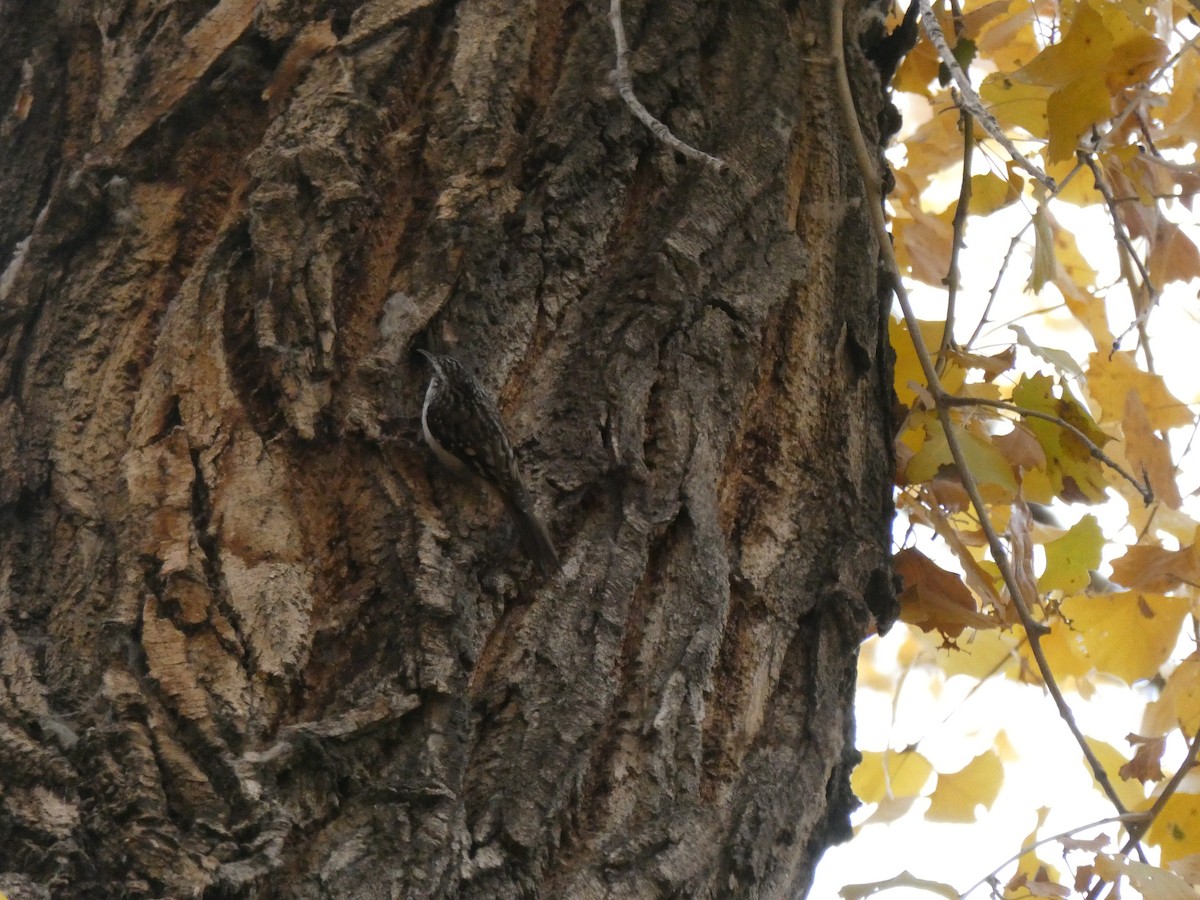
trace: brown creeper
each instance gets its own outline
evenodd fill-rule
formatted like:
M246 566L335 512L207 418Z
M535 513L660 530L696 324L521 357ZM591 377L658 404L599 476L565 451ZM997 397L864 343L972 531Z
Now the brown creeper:
M459 474L474 473L498 489L515 521L526 553L544 575L560 568L558 557L545 528L534 513L531 499L524 485L512 446L495 403L469 371L453 357L422 351L433 371L424 401L421 417L424 439L442 464Z

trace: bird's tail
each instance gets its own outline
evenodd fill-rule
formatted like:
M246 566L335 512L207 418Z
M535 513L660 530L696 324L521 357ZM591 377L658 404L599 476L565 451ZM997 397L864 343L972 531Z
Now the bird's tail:
M523 550L536 566L542 575L547 576L559 571L561 567L558 555L545 527L533 511L531 503L527 495L521 498L522 502L509 499L507 504L518 530Z

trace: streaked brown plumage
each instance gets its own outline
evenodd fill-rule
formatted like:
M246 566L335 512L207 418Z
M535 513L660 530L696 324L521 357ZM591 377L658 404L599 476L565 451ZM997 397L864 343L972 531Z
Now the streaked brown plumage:
M422 409L422 429L425 440L443 465L461 474L470 473L481 477L500 492L518 528L524 550L544 575L560 569L559 559L545 528L534 512L532 501L525 487L513 449L496 404L470 372L454 358L421 350L433 370Z

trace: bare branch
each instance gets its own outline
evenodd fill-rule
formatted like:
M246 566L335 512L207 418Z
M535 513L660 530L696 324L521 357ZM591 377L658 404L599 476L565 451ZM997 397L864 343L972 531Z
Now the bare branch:
M1104 767L1081 731L1048 662L1040 639L1049 629L1034 618L1019 587L1008 553L992 523L977 483L967 463L951 422L946 392L940 381L931 355L920 334L919 323L910 302L891 243L884 217L879 175L861 130L846 69L844 42L844 0L835 0L831 5L831 47L838 98L847 135L853 148L862 180L868 210L884 264L908 327L915 352L935 402L939 419L964 489L972 501L995 563L1010 594L1029 641L1029 647L1045 686L1055 703L1059 714L1079 746L1096 780L1119 814L1128 812L1116 792ZM921 0L923 12L932 17L928 0Z
M1160 793L1151 808L1140 814L1128 827L1129 837L1120 852L1125 856L1136 846L1165 807L1167 802L1179 788L1186 775L1196 766L1200 750L1200 732L1197 732L1190 743L1184 760ZM1086 900L1095 900L1105 883L1103 879L1091 887Z
M985 106L951 51L933 10L931 0L920 0L922 14L921 23L959 88L959 105L975 117L990 136L1003 146L1012 159L1048 190L1054 192L1056 188L1054 180L1022 154Z
M1125 121L1145 100L1152 90L1155 84L1169 72L1174 71L1176 65L1183 55L1195 47L1200 39L1200 34L1195 34L1188 40L1148 78L1136 94L1129 101L1119 114L1110 121L1107 133L1100 145L1111 144L1114 137L1120 133L1120 127ZM1152 155L1151 159L1162 159Z
M1146 813L1129 813L1098 820L1066 830L1026 844L1016 853L997 866L983 878L959 895L964 899L979 888L995 879L1004 868L1018 861L1023 856L1041 846L1070 837L1082 831L1115 823L1124 823L1137 822L1145 818Z
M1077 155L1079 160L1091 170L1097 191L1102 195L1111 218L1114 234L1121 247L1137 268L1142 281L1141 287L1146 291L1149 299L1145 309L1138 313L1139 320L1143 320L1158 303L1160 294L1153 282L1146 266L1137 252L1119 214L1116 200L1095 156L1081 151ZM1136 290L1131 290L1136 299ZM1130 285L1131 289L1137 287Z
M1000 267L983 312L975 329L965 346L969 349L979 337L984 327L988 323L991 310L997 298L1002 281L1015 250L1024 234L1032 226L1033 222L1032 216L1011 240ZM1056 187L1055 194L1060 193L1083 168L1083 164L1078 162Z
M621 0L611 0L608 18L613 32L616 46L616 66L611 77L622 99L631 111L654 135L659 141L688 158L704 163L719 173L728 168L724 161L689 145L675 136L666 125L652 115L637 97L634 91L628 60L629 50L622 17Z
M954 342L953 333L955 321L957 296L960 285L960 273L959 260L969 213L972 190L971 171L975 139L974 120L971 114L964 109L961 113L964 146L960 192L952 226L953 231L950 261L946 278L947 294L946 315L940 347L937 356L940 372L944 372L947 353Z

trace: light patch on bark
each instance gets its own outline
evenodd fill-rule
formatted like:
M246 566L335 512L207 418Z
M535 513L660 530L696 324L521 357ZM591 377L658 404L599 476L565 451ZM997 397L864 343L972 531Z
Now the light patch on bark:
M193 720L202 720L208 716L207 694L196 677L188 655L188 643L186 637L161 610L159 599L153 595L147 595L143 609L142 626L142 646L145 651L148 673L174 702L174 708L182 715Z
M251 651L257 671L265 675L284 676L302 666L306 660L310 642L309 619L313 602L311 575L291 563L267 562L249 565L240 556L222 554L221 567L229 594L229 602L241 625Z

